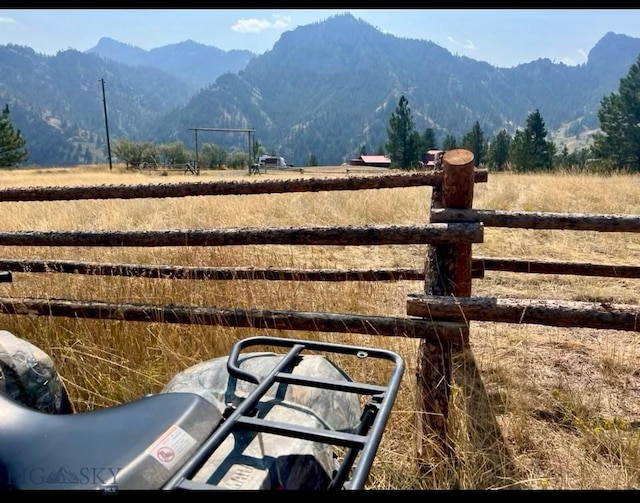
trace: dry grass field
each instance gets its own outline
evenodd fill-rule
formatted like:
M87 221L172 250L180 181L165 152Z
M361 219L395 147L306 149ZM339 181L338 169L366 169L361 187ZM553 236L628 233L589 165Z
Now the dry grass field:
M402 386L367 486L376 489L640 489L640 344L637 332L471 322L469 349L455 359L448 439L455 457L433 460L433 471L421 473L416 462L415 405L416 340L379 336L265 331L260 334L318 339L383 347L399 352L407 361ZM396 224L428 223L431 187L378 190L126 200L94 200L1 203L0 231L55 230L133 230ZM160 390L174 373L202 360L226 354L235 340L255 334L253 330L207 326L0 315L0 327L32 342L51 354L79 411L112 405ZM422 282L191 281L45 273L14 273L12 283L0 283L0 296L273 309L406 316L406 294L424 291ZM48 247L2 247L0 257L162 265L280 268L423 268L427 246L268 246L132 248ZM555 212L640 214L640 176L624 174L600 176L567 172L541 175L490 173L488 182L475 185L474 208ZM473 246L473 256L640 265L640 234L486 228L483 243ZM473 295L483 296L590 301L640 305L640 280L487 271L483 279L473 280ZM168 183L250 178L246 172L204 172L198 177L179 173L163 176L98 166L86 168L0 170L0 187ZM344 173L344 167L327 170L265 174L260 177L368 176ZM360 369L346 369L356 376Z

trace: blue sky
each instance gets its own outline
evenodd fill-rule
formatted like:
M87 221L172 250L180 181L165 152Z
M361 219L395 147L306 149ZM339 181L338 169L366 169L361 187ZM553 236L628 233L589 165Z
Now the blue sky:
M429 40L457 55L465 56L501 67L509 67L543 58L573 66L584 63L590 50L609 31L640 39L640 10L601 9L358 9L338 9L150 9L0 9L0 45L13 44L28 46L40 53L52 55L59 51L71 48L83 51L95 46L101 37L107 37L148 50L157 47L189 40L226 50L246 49L259 54L272 49L282 33L298 26L314 23L347 11L384 32L405 38Z

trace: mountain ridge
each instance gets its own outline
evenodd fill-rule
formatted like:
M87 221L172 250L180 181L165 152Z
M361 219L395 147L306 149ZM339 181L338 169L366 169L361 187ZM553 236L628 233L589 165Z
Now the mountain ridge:
M246 50L235 50L225 51L216 47L202 44L189 39L185 41L158 47L146 50L133 45L123 43L109 37L101 37L96 45L84 52L97 55L132 66L146 66L155 67L184 80L187 84L191 84L194 92L212 82L223 73L229 71L236 72L245 67L247 63L256 54ZM201 61L208 61L208 65L200 65Z
M339 164L357 155L363 147L370 153L385 145L388 120L402 94L408 99L418 133L432 127L439 142L449 133L460 139L478 120L487 138L504 128L511 134L526 123L527 114L537 108L559 144L579 144L598 127L597 114L601 98L617 90L620 81L640 54L640 40L610 31L589 52L587 62L573 67L543 58L507 69L454 54L430 41L403 38L390 35L347 13L284 32L272 49L260 55L226 52L190 40L146 51L103 36L95 47L83 53L71 50L45 57L20 46L0 46L0 73L9 75L0 85L0 103L9 102L12 120L26 138L32 163L45 165L66 162L101 162L107 157L104 142L104 118L97 80L105 76L111 137L160 143L181 141L191 148L194 127L256 128L256 141L290 161L303 165L312 153L320 164ZM213 133L205 139L226 148L246 151L245 138ZM141 61L146 66L128 64L113 58ZM211 80L206 76L213 66L220 73ZM66 78L60 68L68 64ZM199 81L186 78L197 73ZM160 68L154 58L161 60L164 66ZM44 84L48 94L42 99Z

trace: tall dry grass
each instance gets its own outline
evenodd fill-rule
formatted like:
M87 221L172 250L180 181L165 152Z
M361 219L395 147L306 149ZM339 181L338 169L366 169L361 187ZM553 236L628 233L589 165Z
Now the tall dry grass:
M419 472L416 458L415 383L417 341L376 336L268 331L259 333L379 346L398 351L408 364L399 395L370 476L369 487L377 489L491 489L510 488L551 489L640 489L640 347L636 333L629 332L472 322L469 349L455 358L448 439L455 456L435 459L430 473ZM431 187L366 191L194 197L167 199L2 203L0 229L4 231L45 230L127 230L322 225L421 224L428 223ZM202 360L225 354L237 339L256 334L253 330L203 326L0 315L0 326L40 346L52 356L67 385L76 408L81 411L127 401L161 389L174 373ZM342 283L257 281L199 281L51 274L14 273L14 282L0 285L0 296L77 299L227 307L247 307L405 316L406 294L423 290L421 282ZM222 267L327 268L423 268L426 246L274 246L154 248L4 247L1 257ZM631 175L600 176L568 173L541 175L491 173L487 182L475 186L475 209L640 214L640 177ZM484 242L473 247L474 256L546 259L640 265L640 236L636 234L486 228ZM473 281L473 295L640 304L640 280L487 272L484 279ZM0 186L128 184L203 181L218 177L247 179L247 173L204 173L198 178L177 173L161 177L98 166L93 168L0 171ZM262 176L319 176L308 173L282 175L271 173ZM354 377L362 370L349 368Z

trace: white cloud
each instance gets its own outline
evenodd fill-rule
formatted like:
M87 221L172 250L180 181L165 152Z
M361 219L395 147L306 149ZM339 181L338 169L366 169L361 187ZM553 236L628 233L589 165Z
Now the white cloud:
M0 24L17 24L17 22L14 18L6 17L1 17L0 15Z
M453 44L466 50L474 51L477 50L477 49L472 41L467 39L463 42L458 41L449 35L447 38Z
M273 22L273 26L274 28L283 29L288 27L291 23L291 18L290 16L286 16L274 15L275 21Z
M566 65L570 66L574 66L579 64L582 62L586 62L588 58L588 53L582 49L577 49L576 51L579 56L577 59L569 56L562 57L560 61Z
M231 26L231 29L239 33L259 33L265 30L272 29L286 29L290 24L292 19L288 16L282 16L274 15L274 20L251 18L241 18L236 23Z

